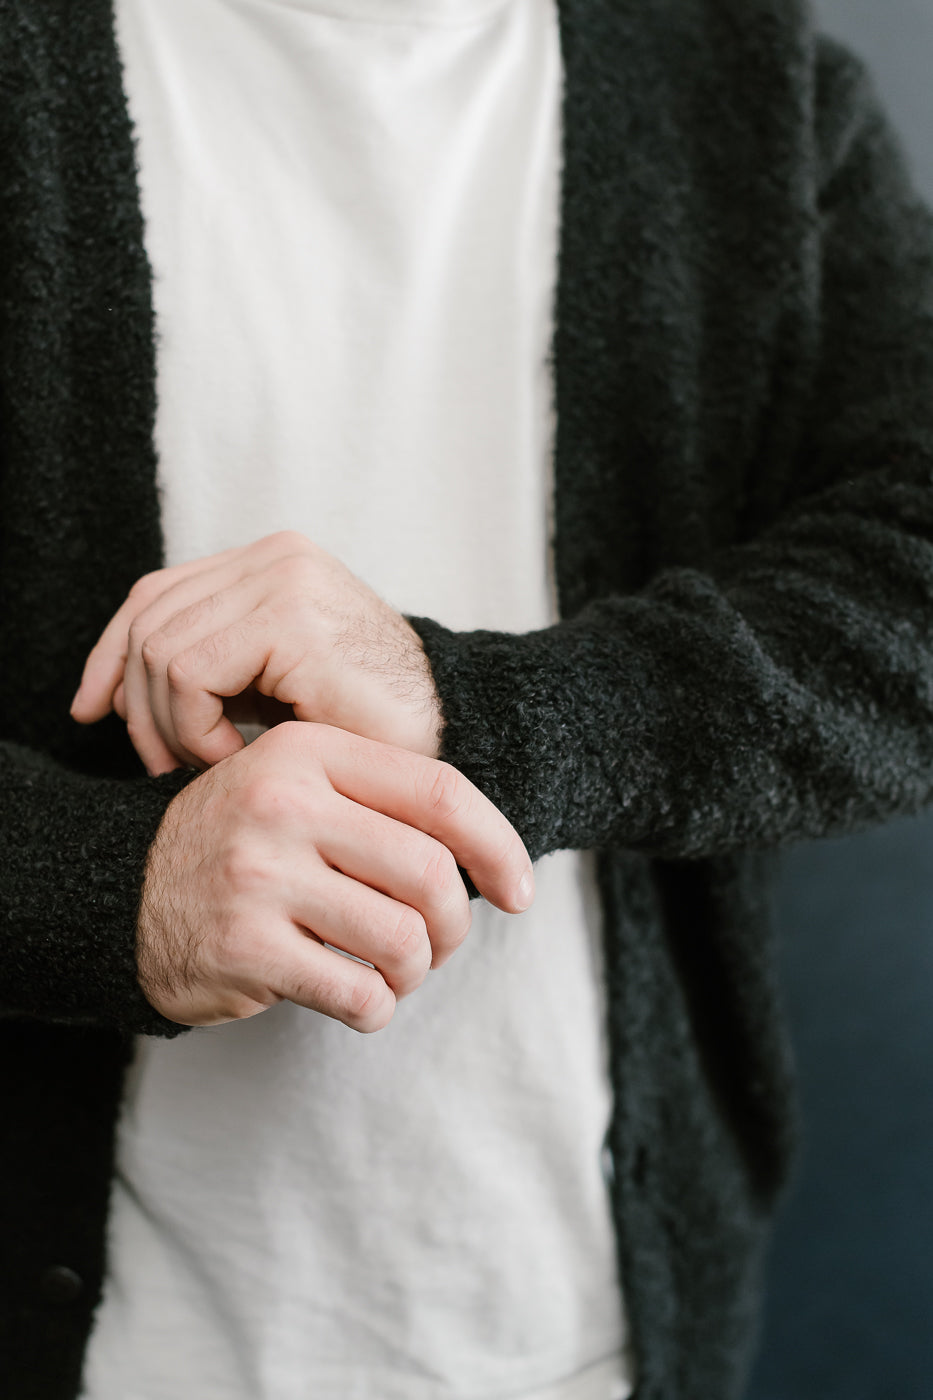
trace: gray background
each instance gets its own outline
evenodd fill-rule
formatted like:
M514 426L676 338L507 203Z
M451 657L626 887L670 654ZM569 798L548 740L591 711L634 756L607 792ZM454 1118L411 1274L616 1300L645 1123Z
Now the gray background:
M786 857L778 912L788 1001L801 1080L806 1145L797 1183L781 1218L772 1255L762 1349L748 1400L929 1400L933 1393L933 813L856 838L799 847ZM918 183L933 203L933 0L817 0L821 25L867 57L888 110L904 137Z

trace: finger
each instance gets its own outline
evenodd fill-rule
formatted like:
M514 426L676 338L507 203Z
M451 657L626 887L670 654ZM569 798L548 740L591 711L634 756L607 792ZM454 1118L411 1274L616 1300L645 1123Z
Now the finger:
M302 900L300 911L291 910L297 922L326 943L375 966L398 999L407 995L421 985L431 965L432 953L425 922L419 911L335 870L323 867L315 871L313 885Z
M127 723L136 750L151 772L167 771L165 755L194 764L202 760L177 741L172 720L167 673L174 652L187 644L186 628L195 637L217 626L216 615L229 616L234 606L226 601L238 581L236 571L243 562L237 557L221 568L205 570L182 579L147 608L130 625L122 679ZM228 756L243 745L235 727L229 724L226 747L220 756Z
M174 657L166 669L168 717L160 722L160 732L201 763L212 765L236 751L241 742L237 730L223 708L225 698L236 696L255 684L265 693L267 689L264 679L270 660L274 637L264 614L256 609L197 641Z
M242 748L242 739L231 719L225 715L224 698L232 697L251 687L269 662L270 638L278 632L269 622L252 617L268 594L263 572L240 572L248 562L254 569L261 549L257 544L249 560L240 555L224 567L182 581L132 624L124 677L130 699L134 728L147 755L156 747L155 733L176 757L195 765L210 766Z
M187 605L170 615L141 645L140 654L146 675L148 702L155 728L168 748L186 762L210 766L237 751L243 743L224 705L224 697L213 693L209 674L201 684L201 674L215 667L223 646L218 638L241 629L264 595L262 581L249 575ZM252 689L253 674L239 666L231 697ZM201 739L210 734L208 745L189 744L189 736ZM266 646L258 648L263 658L268 654ZM173 687L172 677L177 675L178 687Z
M114 692L121 679L127 655L127 641L130 627L137 617L178 584L204 573L229 564L245 552L242 546L213 556L147 574L136 581L124 602L110 620L86 660L79 686L72 703L71 713L78 722L90 723L100 719L111 709Z
M161 736L155 722L150 705L149 676L142 655L141 644L135 641L132 630L122 681L124 711L128 734L135 749L150 775L166 773L180 766L179 760L188 761L183 755L177 755Z
M289 1001L333 1018L360 1032L369 1033L384 1027L392 1017L397 999L379 971L322 946L293 926L292 936L283 936L279 946L278 964L269 981L270 990Z
M103 718L113 707L114 692L121 682L126 659L127 635L130 615L125 604L114 616L86 659L78 689L73 698L70 709L71 716L79 723L90 724Z
M138 723L128 714L126 722L128 736L147 773L151 777L162 775L176 770L183 765L178 757L163 742L152 724L148 710L143 710L141 719Z
M343 736L342 742L321 745L320 758L335 790L355 801L415 827L442 842L471 877L478 891L489 901L507 912L520 912L529 907L534 895L534 879L530 859L518 834L504 816L475 786L449 764L336 730Z
M423 919L431 953L430 967L436 969L449 959L466 937L471 923L469 900L455 860L445 845L413 827L353 802L349 822L334 821L317 843L320 856L352 880L368 886L417 911Z

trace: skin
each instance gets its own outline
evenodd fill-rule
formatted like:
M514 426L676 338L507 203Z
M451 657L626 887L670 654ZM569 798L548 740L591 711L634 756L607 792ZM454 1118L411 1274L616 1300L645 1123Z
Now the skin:
M498 810L454 768L438 760L440 710L421 642L405 620L328 554L289 531L199 562L147 575L137 583L89 656L71 714L89 724L115 708L127 721L131 739L150 773L168 772L182 761L207 768L170 803L149 854L137 931L139 981L149 1001L167 1018L187 1025L212 1025L253 1015L286 998L366 1033L386 1026L397 1002L451 956L470 930L469 900L457 864L468 872L481 895L508 913L529 908L534 892L531 864L519 836ZM271 719L273 726L247 747L232 721L234 716Z
M114 708L126 719L133 744L151 774L169 771L183 762L206 767L239 750L244 742L231 720L230 702L239 698L238 718L249 714L248 703L252 699L256 716L290 717L330 724L431 757L438 755L441 720L433 679L418 636L403 618L333 557L296 532L281 532L240 548L144 576L135 585L89 655L71 713L81 723L95 722Z
M490 901L508 912L520 912L532 898L529 858L511 825L483 795L451 766L322 724L285 722L193 781L169 806L149 855L138 930L138 959L142 989L163 1016L188 1025L209 1025L254 1015L284 998L332 1017L359 1031L375 1031L388 1023L398 998L418 988L429 970L446 962L470 931L469 903L458 862ZM325 943L372 963L372 968L344 958Z

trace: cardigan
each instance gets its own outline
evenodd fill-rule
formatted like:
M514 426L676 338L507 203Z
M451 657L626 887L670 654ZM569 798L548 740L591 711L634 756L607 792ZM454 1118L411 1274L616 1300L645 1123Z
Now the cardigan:
M795 1113L768 908L775 851L791 840L847 831L921 808L933 795L933 224L861 63L815 29L805 0L560 0L564 123L560 242L552 356L556 403L554 540L561 621L534 634L456 633L417 619L444 713L443 755L476 782L516 825L533 858L559 847L597 849L609 998L614 1220L640 1400L725 1400L740 1393L749 1358L766 1230L792 1158ZM146 778L116 718L82 731L67 716L86 652L134 580L162 559L153 443L153 319L131 135L107 0L0 0L0 889L0 1073L3 1082L0 1295L0 1371L9 1400L62 1400L75 1395L87 1333L105 1269L104 1229L122 1080L134 1034L182 1034L145 1001L135 977L135 919L146 852L167 804L194 773Z

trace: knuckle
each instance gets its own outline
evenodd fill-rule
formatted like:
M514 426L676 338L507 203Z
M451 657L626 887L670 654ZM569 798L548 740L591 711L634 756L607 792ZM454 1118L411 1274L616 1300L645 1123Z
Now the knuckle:
M136 580L129 590L128 597L133 600L142 602L152 599L159 591L162 585L164 571L159 570L147 573Z
M149 626L143 619L143 615L139 614L130 624L128 630L128 644L130 651L142 652L150 636Z
M468 790L457 770L447 763L438 762L428 781L425 804L435 819L443 823L448 821L463 811L468 802Z
M166 678L169 688L173 692L180 692L188 688L190 684L190 677L183 657L175 656L168 661L166 668Z
M450 851L439 843L435 843L435 849L429 856L421 872L418 883L418 889L424 900L430 905L441 903L450 897L455 881L459 881L456 862Z
M385 1023L384 1011L385 1005L385 984L379 974L360 965L350 965L358 970L352 970L342 989L340 999L340 1019L355 1029L364 1031L377 1029Z
M163 652L158 634L150 634L142 640L139 650L142 660L147 672L151 673L159 668L163 661Z
M243 840L229 842L219 860L219 874L222 885L231 896L238 898L254 894L265 886L269 879L269 869L261 853L256 850L254 843ZM249 954L249 945L238 943L236 948L240 954Z
M240 810L250 824L265 826L275 825L288 821L301 814L303 809L299 788L289 780L278 776L263 775L243 785L239 795Z
M283 548L290 548L298 550L306 548L310 543L308 537L302 532L292 529L285 529L276 533L273 537Z
M401 909L393 925L384 940L385 953L395 965L405 966L410 964L416 967L423 962L425 973L430 963L430 951L428 946L426 925L422 916L415 910L406 906Z
M306 554L293 551L279 555L274 561L271 568L280 585L289 590L299 590L307 584L310 566L309 560Z
M328 737L327 727L312 722L292 720L284 720L261 736L263 749L269 753L275 753L278 761L293 761L302 760L302 770L307 777L309 763L322 757L329 747L334 748L334 740ZM334 735L340 731L331 731Z
M286 720L268 730L260 736L252 750L254 755L261 753L271 761L279 762L294 759L297 755L297 736L291 732L299 722L291 720Z
M243 852L229 852L222 861L221 875L224 885L230 896L236 899L243 899L257 895L264 889L268 881L268 874L260 860L252 859Z
M310 540L300 531L286 529L267 536L265 542L272 549L276 555L287 556L300 555L306 553L310 547Z

